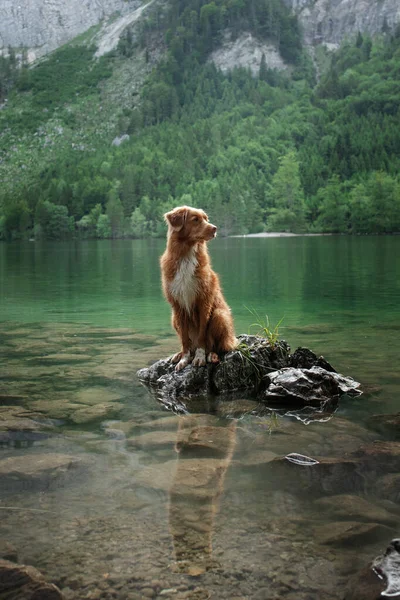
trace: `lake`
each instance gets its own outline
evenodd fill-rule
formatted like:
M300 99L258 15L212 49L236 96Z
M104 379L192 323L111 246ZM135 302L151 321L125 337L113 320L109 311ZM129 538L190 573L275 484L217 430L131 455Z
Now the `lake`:
M170 310L161 293L158 259L164 248L164 240L124 240L0 245L0 332L2 364L0 374L0 500L2 555L37 568L63 591L67 600L86 598L132 600L143 598L341 600L350 581L399 534L400 501L399 432L377 425L374 416L399 412L400 377L399 373L400 237L297 236L293 237L216 239L209 244L211 256L234 316L237 333L256 333L254 311L274 326L283 318L279 333L292 347L305 346L324 356L341 373L359 380L364 394L357 398L342 397L336 412L328 418L305 423L292 415L258 415L249 410L233 417L227 408L218 414L174 415L158 403L138 382L135 371L176 351L179 345L170 325ZM184 460L177 451L180 441L199 431L217 431L222 449L217 459L194 455ZM320 475L311 467L294 466L286 472L276 471L274 460L291 452L330 459L330 466ZM371 448L383 450L378 458Z

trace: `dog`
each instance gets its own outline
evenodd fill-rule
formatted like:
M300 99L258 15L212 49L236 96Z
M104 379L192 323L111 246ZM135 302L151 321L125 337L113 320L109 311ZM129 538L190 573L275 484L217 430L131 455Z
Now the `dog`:
M205 366L206 362L219 363L219 353L233 350L237 345L231 312L223 296L218 276L212 269L206 243L216 237L217 227L209 222L207 214L202 210L181 205L164 215L168 228L166 249L160 260L163 292L172 307L172 324L181 340L181 350L170 359L176 364L175 371L180 371L190 363L197 367Z

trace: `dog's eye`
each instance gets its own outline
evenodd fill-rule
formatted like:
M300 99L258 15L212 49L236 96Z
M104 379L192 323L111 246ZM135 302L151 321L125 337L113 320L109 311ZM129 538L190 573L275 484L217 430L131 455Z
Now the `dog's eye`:
M198 217L194 217L193 220L194 222L198 222L199 220L199 218Z

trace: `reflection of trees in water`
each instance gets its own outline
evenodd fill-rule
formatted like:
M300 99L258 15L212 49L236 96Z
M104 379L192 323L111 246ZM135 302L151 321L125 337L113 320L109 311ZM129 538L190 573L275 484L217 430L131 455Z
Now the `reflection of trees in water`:
M176 448L179 453L175 477L170 490L170 500L169 519L178 569L199 574L211 566L212 542L211 544L215 514L217 510L219 497L223 491L224 479L233 454L236 436L236 425L233 421L219 426L209 425L209 416L191 415L180 418Z

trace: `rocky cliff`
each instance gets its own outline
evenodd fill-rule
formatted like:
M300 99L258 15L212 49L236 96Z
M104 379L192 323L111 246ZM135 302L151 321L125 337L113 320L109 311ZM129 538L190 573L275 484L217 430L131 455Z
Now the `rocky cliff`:
M358 31L373 34L381 33L386 27L393 29L400 20L400 0L284 0L285 4L291 8L297 15L302 25L306 43L315 45L320 43L338 45L347 36L355 35Z
M29 49L29 61L43 55L67 42L113 14L125 15L136 9L143 3L139 0L69 0L65 2L61 0L0 0L0 50L12 46L16 48L24 47Z
M115 15L126 17L136 10L144 3L140 0L70 0L64 2L57 0L0 0L0 52L10 46L28 48L30 61L60 46L103 20ZM355 34L359 31L373 34L381 32L386 27L393 28L400 20L400 0L283 0L298 16L302 24L306 43L311 44L323 43L337 45L347 36ZM280 63L276 68L285 68Z

